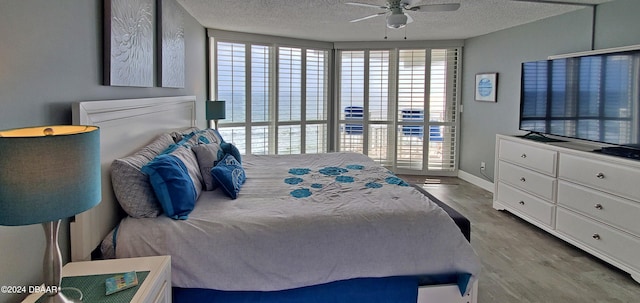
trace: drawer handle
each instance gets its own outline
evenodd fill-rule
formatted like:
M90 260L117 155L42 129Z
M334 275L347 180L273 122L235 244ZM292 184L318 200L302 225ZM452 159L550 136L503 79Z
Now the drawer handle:
M524 152L522 155L521 153L521 158L527 158L527 156Z
M605 175L601 172L600 172L595 176L599 179L604 179L605 177Z
M602 210L603 208L603 206L602 205L598 203L599 204L595 204L594 207L599 210Z
M525 202L523 201L519 201L520 206L521 205L525 205Z
M601 238L599 234L596 233L592 235L592 238L596 240L600 240Z
M526 182L526 179L523 177L521 177L520 180L522 182Z

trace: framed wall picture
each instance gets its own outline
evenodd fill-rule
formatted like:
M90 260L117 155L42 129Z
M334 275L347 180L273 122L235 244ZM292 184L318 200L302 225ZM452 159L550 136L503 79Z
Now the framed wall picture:
M498 73L477 73L475 81L475 101L497 102Z

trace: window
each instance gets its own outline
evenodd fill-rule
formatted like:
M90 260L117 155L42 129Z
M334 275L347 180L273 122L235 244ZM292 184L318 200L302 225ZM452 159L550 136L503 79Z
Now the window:
M215 99L226 101L226 120L220 120L219 131L226 140L235 144L242 153L261 154L283 154L320 153L328 151L328 79L329 59L327 50L305 47L283 46L276 44L239 42L211 39L214 52L214 79L212 83Z
M365 153L378 162L398 172L420 173L456 171L455 136L457 110L457 88L458 49L452 49L404 49L382 50L343 50L338 52L339 72L339 116L338 127L339 131L338 150Z
M209 30L211 49L211 98L227 101L227 119L219 121L219 130L226 140L232 142L245 154L284 154L321 153L331 151L347 151L363 153L397 173L453 175L457 171L456 146L457 113L458 103L459 47L441 48L415 47L416 43L398 43L397 48L388 48L386 43L380 48L359 48L353 43L331 43Z

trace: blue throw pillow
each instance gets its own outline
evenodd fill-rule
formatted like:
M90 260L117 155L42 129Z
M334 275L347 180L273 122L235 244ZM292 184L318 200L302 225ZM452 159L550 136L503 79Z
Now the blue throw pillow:
M211 175L223 189L227 195L234 199L236 199L242 185L245 183L246 179L245 171L232 154L226 154L211 170Z
M219 144L223 154L231 154L237 161L240 165L242 163L241 159L241 155L239 151L235 145L226 142L223 142Z
M157 156L147 164L142 167L141 171L149 176L149 181L164 212L169 217L175 219L187 219L189 214L193 209L201 190L201 185L197 175L198 171L195 156L191 150L185 147L180 147L169 154L162 154Z

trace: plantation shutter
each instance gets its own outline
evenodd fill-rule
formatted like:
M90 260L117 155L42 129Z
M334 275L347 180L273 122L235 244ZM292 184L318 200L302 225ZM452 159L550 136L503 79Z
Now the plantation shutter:
M458 98L459 48L433 49L415 49L383 50L339 50L339 93L338 150L365 153L379 163L390 168L399 173L437 174L456 173L456 132L458 112Z
M226 101L226 119L219 121L218 129L225 140L236 145L242 154L291 154L328 152L329 140L328 128L329 72L330 53L326 48L329 44L302 40L284 39L287 45L293 42L299 42L304 47L280 45L258 35L244 37L240 34L222 31L210 30L213 63L212 69L212 99ZM214 35L220 35L224 39L216 39ZM257 42L245 42L255 38Z

